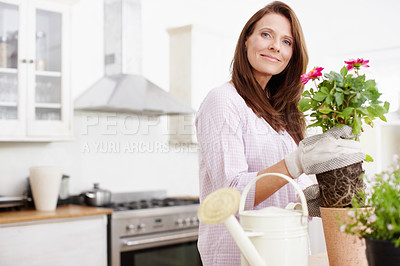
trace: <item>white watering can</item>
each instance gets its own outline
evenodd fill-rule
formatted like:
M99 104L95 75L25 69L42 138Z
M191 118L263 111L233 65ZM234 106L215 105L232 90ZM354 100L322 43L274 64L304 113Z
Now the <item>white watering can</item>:
M242 256L241 265L264 266L308 266L308 212L307 203L303 192L297 183L291 178L285 175L277 173L268 173L256 177L248 183L243 192L242 197L236 189L230 188L223 188L215 191L206 197L200 205L198 212L199 219L203 222L209 224L215 224L223 222L241 251ZM282 177L295 187L300 197L301 203L289 203L287 207L283 209L276 207L269 207L259 210L244 210L247 194L253 184L259 179L271 175ZM234 216L239 207L240 224Z

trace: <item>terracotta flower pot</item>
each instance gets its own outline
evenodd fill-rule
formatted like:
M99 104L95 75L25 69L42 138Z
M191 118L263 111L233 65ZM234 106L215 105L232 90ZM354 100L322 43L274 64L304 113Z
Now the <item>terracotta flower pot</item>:
M320 191L320 195L322 200L322 207L334 207L338 208L347 207L351 205L353 196L359 192L364 190L364 183L360 175L364 172L362 168L362 162L361 162L345 167L318 174L316 176Z
M369 266L378 266L382 265L389 266L398 266L400 263L400 247L395 247L394 243L390 241L386 240L368 239L366 237L366 254Z
M356 236L347 234L345 232L341 232L339 228L340 224L337 218L339 217L341 221L345 221L349 210L344 208L324 208L320 208L327 252L330 266L367 266L368 264L365 251L366 249L365 241L360 239Z

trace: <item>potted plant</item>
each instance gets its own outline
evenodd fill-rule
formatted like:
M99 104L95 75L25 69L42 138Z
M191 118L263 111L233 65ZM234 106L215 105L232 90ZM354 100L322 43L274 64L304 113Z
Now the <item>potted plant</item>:
M306 114L302 117L311 117L311 123L307 127L320 127L324 132L334 127L350 126L353 130L354 139L358 140L365 124L373 126L373 122L377 117L386 122L385 115L390 107L388 102L382 103L379 99L381 93L377 90L375 81L366 79L365 74L360 73L360 67L368 67L369 60L358 59L345 61L345 66L341 68L339 73L332 71L322 77L322 67L316 67L308 73L301 76L302 83L305 84L311 80L315 83L315 87L303 92L303 96L299 103L299 110ZM345 216L347 212L346 207L351 206L353 198L364 190L364 182L361 176L363 172L362 161L343 168L333 170L316 175L322 207L320 209L329 262L331 266L340 265L367 265L365 254L365 243L356 237L339 231L339 222L337 218ZM371 157L367 156L364 161L372 161Z
M395 265L399 265L400 259L400 164L400 157L394 154L393 163L387 170L375 175L370 180L364 175L371 187L353 199L353 205L349 210L345 221L342 221L341 230L348 234L357 236L366 240L366 253L369 266L381 265L390 266ZM362 206L370 207L360 211Z
M363 130L363 124L367 124L373 127L373 120L379 117L381 120L386 121L385 115L388 111L389 107L389 102L382 103L379 99L381 93L377 90L375 80L366 80L365 74L359 72L361 67L368 67L369 60L356 59L345 61L346 66L341 69L339 73L332 71L322 77L322 67L316 67L308 73L301 76L302 83L305 84L310 80L315 82L316 89L312 88L303 92L303 96L299 103L299 110L304 113L309 112L302 116L305 117L309 116L312 123L307 127L320 127L323 132L334 127L341 127L345 125L352 127L356 141ZM316 175L322 200L323 207L343 207L350 206L353 196L363 189L364 185L360 177L363 172L362 167L362 162L360 162L341 169L337 169ZM368 155L366 161L373 160Z

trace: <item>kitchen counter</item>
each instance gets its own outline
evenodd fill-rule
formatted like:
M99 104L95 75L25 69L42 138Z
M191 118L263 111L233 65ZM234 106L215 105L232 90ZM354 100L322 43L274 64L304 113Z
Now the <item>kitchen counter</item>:
M329 262L328 257L326 251L325 253L321 253L309 256L309 260L308 265L311 266L329 266Z
M0 212L0 224L33 221L42 220L48 219L67 218L97 215L109 214L113 213L111 209L95 207L84 206L72 205L58 206L55 211L44 212L42 211L38 211L32 208L24 208L18 211L14 211Z

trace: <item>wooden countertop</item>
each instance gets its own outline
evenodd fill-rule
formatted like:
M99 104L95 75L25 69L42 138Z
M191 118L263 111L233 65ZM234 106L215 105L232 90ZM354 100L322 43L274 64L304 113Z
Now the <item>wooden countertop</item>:
M104 208L83 206L74 205L58 206L55 211L46 212L40 211L30 208L22 209L18 211L14 211L0 212L0 224L33 221L42 220L48 219L67 218L86 216L108 214L112 213L111 209Z

